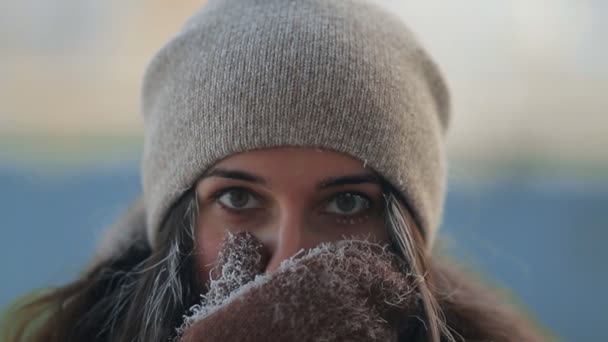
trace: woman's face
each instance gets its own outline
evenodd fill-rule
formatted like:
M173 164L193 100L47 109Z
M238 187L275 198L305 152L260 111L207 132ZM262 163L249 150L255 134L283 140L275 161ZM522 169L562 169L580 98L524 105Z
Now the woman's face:
M302 249L310 249L322 242L330 242L361 235L377 242L388 242L388 237L384 227L382 192L378 176L369 168L364 167L362 162L340 153L310 148L282 147L245 152L233 155L215 164L196 184L199 204L199 212L196 231L198 251L196 262L200 280L205 283L214 264L225 232L249 231L264 244L270 260L265 271L274 271L281 262Z

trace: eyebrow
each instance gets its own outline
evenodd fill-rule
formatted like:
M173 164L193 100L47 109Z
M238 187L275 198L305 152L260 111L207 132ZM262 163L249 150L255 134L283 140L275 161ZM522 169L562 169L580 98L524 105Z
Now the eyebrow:
M215 168L202 175L201 179L212 177L217 177L235 179L241 180L263 185L267 185L270 183L264 178L244 171L238 170L219 168Z
M370 183L376 184L380 184L380 179L376 175L369 173L358 174L348 175L336 177L330 177L323 180L318 184L318 189L323 189L336 186L357 184Z
M381 184L380 179L377 175L370 173L363 173L359 174L354 174L335 177L329 177L321 181L317 184L317 188L320 190L332 187L347 185L368 183L377 184ZM205 173L201 177L201 179L212 177L217 177L241 180L266 186L270 186L270 182L266 179L262 177L245 171L232 169L219 168L215 168Z

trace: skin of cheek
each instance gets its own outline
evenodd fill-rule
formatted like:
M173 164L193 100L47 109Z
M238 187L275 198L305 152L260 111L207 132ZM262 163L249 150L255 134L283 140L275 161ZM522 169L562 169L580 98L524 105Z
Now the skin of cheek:
M197 226L196 239L197 250L196 259L196 266L199 282L203 287L209 279L209 273L216 263L217 257L224 237L224 233L218 230L206 229Z
M339 219L335 222L341 223L342 228L340 231L340 237L332 240L333 242L341 239L343 234L348 237L354 236L361 238L369 238L369 240L376 242L388 242L388 234L386 231L383 218L376 213L373 214L366 217L349 219L350 218Z
M230 224L222 222L208 216L200 216L208 218L199 220L197 227L196 236L197 253L196 256L196 266L199 282L203 287L209 279L209 273L216 263L218 254L226 231L219 228ZM379 217L370 217L364 225L358 223L357 219L353 219L354 224L343 224L339 227L335 226L328 232L318 234L318 243L342 240L344 237L349 238L353 237L368 238L372 241L379 242L388 242L388 234L384 228L384 220Z

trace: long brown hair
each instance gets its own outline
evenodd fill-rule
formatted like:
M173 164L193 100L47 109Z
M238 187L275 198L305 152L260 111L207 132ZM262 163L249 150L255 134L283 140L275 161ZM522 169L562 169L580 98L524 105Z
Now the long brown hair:
M73 282L27 301L9 310L3 323L3 337L6 342L26 341L55 342L63 341L120 342L143 341L166 341L177 337L177 330L189 308L198 303L202 284L197 283L193 261L194 239L198 206L195 190L191 188L173 207L159 233L160 249L152 251L143 235L136 239L124 253L89 270ZM508 304L495 290L482 286L478 278L445 257L433 256L425 247L424 240L404 201L391 186L385 183L384 190L386 223L394 252L406 260L412 272L420 276L422 280L418 289L424 310L421 314L418 326L408 327L402 334L403 341L538 341L543 339L530 323Z
M420 329L412 328L408 329L410 335L403 337L403 341L487 341L498 342L521 341L544 341L554 337L539 324L531 314L526 312L522 303L514 304L516 298L507 296L507 292L496 284L491 285L483 279L481 274L450 258L446 252L440 250L443 246L436 248L433 254L427 249L420 229L418 229L414 218L404 205L405 200L385 184L385 215L391 243L396 253L406 260L411 272L417 275L421 281L418 287L418 292L423 304L425 318ZM441 238L437 244L442 245Z
M197 301L199 285L193 273L193 232L197 209L193 191L189 191L174 206L159 233L159 239L165 242L155 251L151 251L144 235L138 236L122 255L95 266L73 282L42 295L24 304L19 302L17 307L8 310L6 317L11 316L13 322L3 321L4 341L114 341L118 342L145 341L167 341L174 336L175 328L181 324L183 313Z

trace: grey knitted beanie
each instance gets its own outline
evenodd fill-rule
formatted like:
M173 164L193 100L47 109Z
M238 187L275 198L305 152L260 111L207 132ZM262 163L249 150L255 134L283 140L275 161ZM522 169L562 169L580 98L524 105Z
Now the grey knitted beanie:
M157 244L156 235L170 208L185 191L192 187L205 169L229 155L249 150L282 146L306 146L341 152L363 161L401 192L430 247L441 221L446 177L444 141L449 119L449 93L436 66L399 18L368 2L356 0L209 0L150 61L143 80L142 94L145 140L141 167L145 208L147 238L153 248Z

